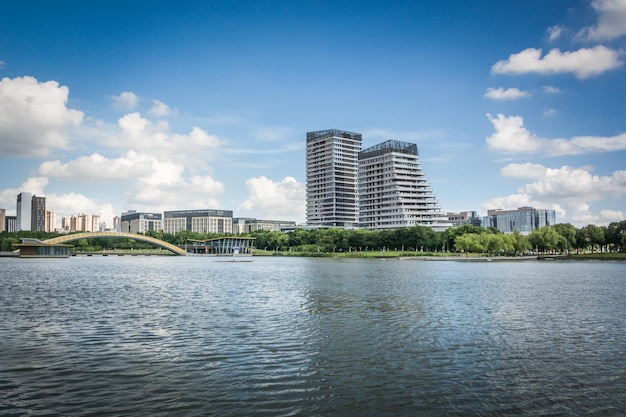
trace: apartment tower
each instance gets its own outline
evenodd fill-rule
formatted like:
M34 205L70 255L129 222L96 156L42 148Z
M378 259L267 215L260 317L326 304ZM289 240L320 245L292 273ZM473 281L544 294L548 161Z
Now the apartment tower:
M31 202L31 231L46 231L46 198L41 196L33 196Z
M362 146L362 134L334 129L320 131L307 132L306 165L306 209L307 225L315 227L333 227L350 229L358 227L359 213L357 192L358 160L358 154Z
M358 154L358 188L360 215L360 227L368 229L393 229L418 226L425 226L438 230L444 230L450 226L446 216L442 211L437 199L421 166L416 144L394 140L389 140L366 149Z

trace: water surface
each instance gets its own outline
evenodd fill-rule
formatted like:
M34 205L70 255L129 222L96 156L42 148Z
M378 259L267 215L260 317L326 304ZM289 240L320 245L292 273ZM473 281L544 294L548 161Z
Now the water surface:
M617 262L490 262L486 263L288 258L256 258L250 263L223 263L204 257L78 257L67 259L0 259L0 416L43 415L257 416L540 415L618 415L626 413L626 264Z

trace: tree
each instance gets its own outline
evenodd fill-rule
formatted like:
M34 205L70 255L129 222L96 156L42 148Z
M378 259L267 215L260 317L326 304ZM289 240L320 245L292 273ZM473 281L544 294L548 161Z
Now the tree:
M510 234L512 246L513 244L513 249L516 255L521 255L529 250L530 250L531 246L527 237L521 234L520 230L515 230L511 236Z
M457 251L460 251L474 253L481 253L486 251L486 248L483 239L481 239L481 235L473 233L468 233L457 236L455 240L454 246Z
M610 223L606 229L605 233L605 237L607 244L611 245L615 250L622 251L626 251L626 220L619 222L614 222Z
M567 252L568 251L576 246L576 235L577 229L572 225L568 223L561 223L553 226L554 230L561 236L563 237L563 240L559 248Z
M557 233L553 227L549 226L546 226L539 229L533 231L529 236L529 241L532 247L542 252L553 250L557 249L561 243L563 245L563 237Z

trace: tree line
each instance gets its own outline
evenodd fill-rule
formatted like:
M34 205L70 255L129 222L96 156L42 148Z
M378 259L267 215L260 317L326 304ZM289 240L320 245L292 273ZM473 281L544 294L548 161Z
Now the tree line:
M439 232L423 226L408 228L376 231L360 229L346 230L336 228L324 229L297 229L287 233L276 231L256 231L244 236L256 238L255 245L258 250L279 251L291 251L313 253L322 252L385 251L420 252L461 252L517 255L529 252L578 252L582 251L601 252L609 251L626 252L626 220L603 226L589 225L579 228L567 223L544 227L534 231L526 236L518 232L511 234L504 234L494 228L484 228L479 226L465 225ZM133 249L142 249L153 248L152 244L132 239L111 237L105 238L82 239L72 243L75 247L85 250ZM178 246L194 240L202 241L223 236L222 234L181 231L175 234L151 231L145 234ZM33 237L43 240L61 235L56 233L21 231L0 233L0 250L7 251L14 250L23 237Z
M256 240L257 249L280 251L290 250L304 252L332 252L386 250L409 252L460 252L519 255L531 251L535 252L626 251L626 220L603 226L590 225L578 228L568 223L547 226L523 236L520 232L505 234L494 228L485 228L480 226L464 225L441 232L437 232L428 227L420 226L409 228L376 231L366 230L320 229L308 230L300 229L287 233L272 231L256 231L251 234Z

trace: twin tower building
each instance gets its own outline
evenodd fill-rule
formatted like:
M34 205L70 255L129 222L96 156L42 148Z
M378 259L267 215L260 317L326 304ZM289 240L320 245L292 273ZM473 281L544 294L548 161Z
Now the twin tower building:
M430 227L438 231L444 230L451 226L438 201L421 166L416 144L391 139L362 151L362 134L335 129L307 132L306 165L306 214L308 226L326 228L332 227L349 229L360 228L375 230L405 228L419 225Z

